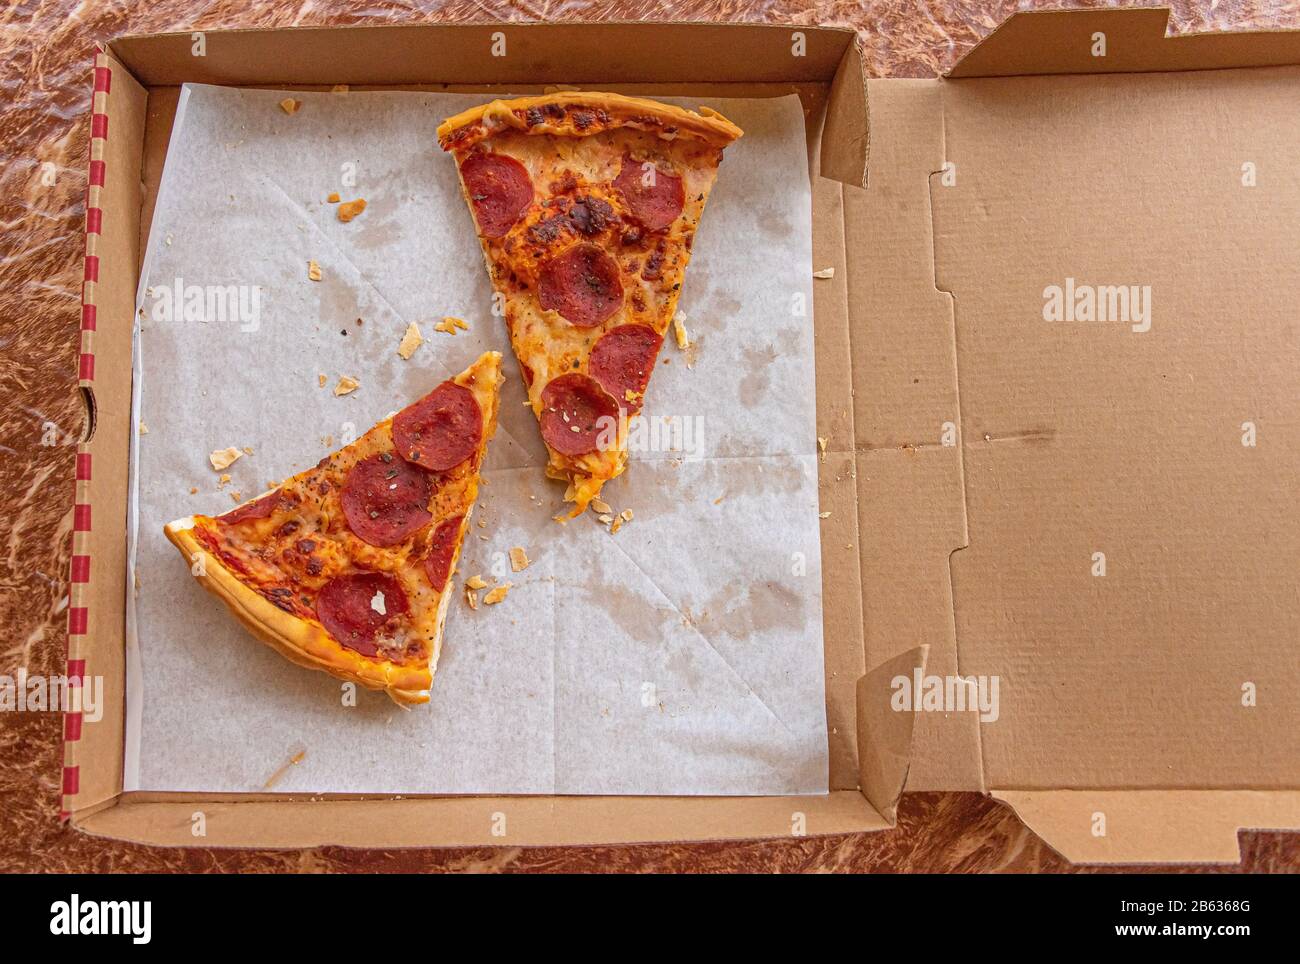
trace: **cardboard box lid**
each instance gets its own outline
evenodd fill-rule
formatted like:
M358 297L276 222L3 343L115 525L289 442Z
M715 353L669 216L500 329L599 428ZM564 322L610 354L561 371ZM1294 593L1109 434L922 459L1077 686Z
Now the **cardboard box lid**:
M867 666L921 643L929 646L927 674L999 679L999 718L981 725L972 713L919 713L908 788L982 789L1005 799L1072 860L1226 859L1225 833L1261 820L1275 826L1300 826L1296 637L1300 637L1300 540L1290 490L1300 473L1300 375L1294 305L1300 297L1297 92L1300 61L1300 33L1164 39L1165 10L1032 13L1013 17L940 81L869 81L866 96L870 125L866 190L845 192L854 375ZM1134 302L1122 321L1047 321L1050 291L1078 298L1091 286L1122 315L1117 286L1134 286L1151 307L1149 327ZM1098 33L1107 34L1106 67L1089 52ZM1185 71L1257 64L1259 69Z

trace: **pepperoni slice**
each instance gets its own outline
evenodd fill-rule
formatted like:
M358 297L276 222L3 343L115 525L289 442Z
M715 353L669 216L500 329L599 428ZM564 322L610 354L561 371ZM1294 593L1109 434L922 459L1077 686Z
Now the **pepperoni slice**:
M340 644L366 656L377 656L378 648L375 639L381 629L409 610L406 595L395 578L387 573L365 572L339 576L326 583L316 598L316 614L323 626Z
M267 518L275 511L279 498L279 492L271 492L236 508L218 517L222 523L233 525L247 521Z
M483 423L481 410L471 390L447 380L423 398L394 415L391 431L398 453L409 462L438 473L453 468L475 453L482 439Z
M566 373L548 383L542 394L543 409L540 416L540 429L545 440L555 451L567 456L583 455L597 450L602 434L617 423L619 416L619 405L594 378L579 373Z
M650 326L641 324L626 324L611 329L598 340L591 351L588 364L589 373L619 404L633 413L638 412L663 339ZM630 391L634 397L627 397Z
M349 472L341 493L342 508L348 524L353 533L369 544L382 547L396 545L431 521L432 517L427 508L432 486L430 477L424 470L386 453L369 457L357 463Z
M674 174L663 172L650 162L639 162L625 154L620 172L613 185L622 193L632 216L649 231L658 231L668 227L682 212L685 198L682 179Z
M457 540L463 516L458 516L441 522L436 529L431 540L429 552L424 561L425 572L433 589L438 592L442 592L449 577L453 559L457 546Z
M528 172L520 162L508 156L494 153L476 153L467 158L461 165L461 175L481 232L485 237L496 238L505 235L532 202L534 191Z
M542 269L538 290L541 307L556 311L575 326L586 328L598 325L610 317L623 305L623 292L618 266L614 259L598 246L581 242L547 261Z

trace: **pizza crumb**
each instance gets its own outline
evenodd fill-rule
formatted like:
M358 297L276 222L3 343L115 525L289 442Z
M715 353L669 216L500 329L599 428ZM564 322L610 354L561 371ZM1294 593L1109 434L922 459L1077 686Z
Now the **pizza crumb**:
M243 500L241 492L236 490L232 490L230 494L233 502L236 504L240 504Z
M244 455L239 449L232 446L221 450L215 450L209 454L209 458L212 468L216 471L222 471Z
M614 518L614 519L610 527L610 534L616 534L622 528L623 522L622 517Z
M487 587L487 583L482 578L480 574L475 574L465 581L466 587L473 590L480 590Z
M505 600L509 591L512 587L512 583L506 582L492 589L484 596L483 601L485 605L495 605Z
M349 85L345 84L335 84L331 89L331 93L340 94L345 94L349 92Z
M341 222L347 223L354 219L366 209L367 203L362 197L357 199L340 204L336 212L337 219Z
M522 571L531 565L524 548L517 546L509 549L509 555L512 571L517 573Z
M398 347L397 352L404 360L409 360L424 341L416 322L409 323Z
M341 195L337 192L333 192L328 195L327 200L328 203L338 203L341 199Z
M189 494L193 495L198 493L198 488L193 486L192 486L189 491Z
M813 272L813 278L823 280L834 278L834 267L828 267Z
M487 528L487 523L484 518L480 517L477 521L478 528Z
M821 461L825 463L828 439L825 437L817 436L817 442Z
M141 420L138 424L138 431L141 436L149 434L148 426Z
M689 348L691 344L682 317L680 313L675 313L673 319L673 325L675 341L679 349L685 351Z
M218 480L219 487L223 487L230 482L232 477L227 473L220 476Z
M333 391L335 396L343 396L351 393L359 387L359 382L355 377L344 375L340 377Z
M245 455L253 456L253 450L251 446L244 446L242 450Z
M598 520L603 524L607 525L613 522L614 518L610 513L606 513L598 516Z
M600 514L610 513L612 510L610 506L603 500L598 497L591 499L590 507L597 513Z
M279 102L280 108L288 115L294 115L302 106L301 102L293 98L285 98Z
M819 518L824 519L829 518L832 512L829 511L819 512Z
M625 522L629 522L633 520L633 510L629 509L623 510L619 517Z
M312 281L318 282L322 280L322 273L319 264L314 260L308 260L308 278Z
M714 500L713 504L715 505L719 505L723 500L724 496L720 496Z
M327 375L323 373L318 373L318 386L322 388L326 386L328 380Z
M466 322L459 318L451 316L444 316L441 322L434 326L434 330L452 335L456 334L457 330L469 330L469 326Z
M268 790L274 787L292 767L299 764L305 758L307 751L300 744L291 748L291 755L286 762L279 767L268 779L263 788Z
M479 599L477 593L467 585L464 591L464 597L471 610L477 610L479 605Z

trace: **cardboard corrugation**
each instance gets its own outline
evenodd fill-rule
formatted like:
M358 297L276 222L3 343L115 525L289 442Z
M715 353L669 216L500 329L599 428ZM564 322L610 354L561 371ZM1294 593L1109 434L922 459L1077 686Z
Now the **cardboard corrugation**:
M941 79L869 81L852 32L834 29L714 24L489 24L206 33L204 56L194 57L192 34L115 40L110 150L118 173L105 205L100 316L115 319L99 344L98 425L90 447L110 471L95 477L94 608L81 651L112 694L122 683L123 542L133 294L179 83L187 81L265 86L365 85L477 90L559 83L708 95L799 92L810 127L815 265L836 270L814 286L819 434L827 440L819 485L824 512L823 546L830 795L794 798L444 797L399 800L121 793L121 706L87 729L75 752L82 780L67 802L75 825L88 832L168 844L264 846L615 843L870 831L891 826L902 787L981 790L1002 798L1070 859L1086 861L1232 859L1236 826L1300 826L1294 773L1274 771L1269 789L1220 785L1226 772L1212 749L1198 784L1197 753L1183 754L1177 787L1157 779L1161 752L1188 743L1137 711L1134 738L1092 748L1093 766L1062 758L1062 734L1086 734L1096 708L1074 699L1149 652L1115 623L1087 638L1099 650L1083 675L1051 633L1105 609L1095 583L1060 581L1079 547L1007 538L1041 530L1061 535L1064 522L1008 515L1009 499L1059 514L1089 469L1058 431L1103 399L1065 378L1074 394L1033 394L1038 371L1062 372L1038 359L1044 328L1016 329L1010 292L1026 281L1014 234L988 234L1016 203L1013 168L990 184L988 166L999 145L1037 151L1033 123L1017 124L1043 102L1014 94L1018 84L1074 85L1057 110L1088 109L1093 96L1124 96L1089 84L1144 83L1133 71L1300 63L1296 33L1165 40L1163 10L1016 15ZM892 679L920 667L928 675L1004 675L1005 718L982 727L971 713L896 713L888 705ZM1285 637L1300 606L1288 598L1280 615L1259 613L1252 624L1264 641L1246 648L1275 686L1286 682ZM1119 342L1057 342L1077 370L1135 363L1160 341ZM1289 751L1277 701L1243 731L1258 741L1245 770ZM1261 71L1233 87L1236 108L1295 91L1294 74ZM1284 399L1295 378L1277 361L1263 369L1274 432L1296 429ZM1196 550L1219 551L1248 568L1256 532L1219 530ZM1157 634L1168 609L1140 610L1143 591L1179 599L1174 581L1156 579L1120 597ZM1195 600L1176 624L1207 659L1228 644L1205 632ZM1276 449L1258 460L1245 491L1300 468ZM1187 344L1165 348L1164 362L1204 365L1206 357ZM1135 508L1124 515L1138 542L1161 539ZM1077 52L1100 30L1107 34L1107 61ZM1196 586L1239 619L1231 597L1203 579ZM1272 541L1274 565L1296 547L1290 530ZM1004 618L1008 587L1035 604ZM1218 92L1231 76L1195 74L1203 90ZM1094 80L1021 76L1070 73L1124 73ZM1024 422L1043 401L1059 424ZM956 192L935 177L955 155ZM1294 238L1259 229L1270 253ZM1028 689L1029 717L1013 703L1017 685ZM1075 667L1069 676L1042 672L1053 659ZM1300 295L1295 275L1278 270L1275 281ZM502 32L511 55L487 53ZM1158 210L1137 215L1162 233ZM1043 558L1006 558L1027 545ZM1049 712L1056 687L1068 712ZM1092 175L1086 167L1073 172L1082 191ZM1013 249L988 260L990 243ZM1295 125L1273 147L1289 148ZM198 811L207 834L193 836Z

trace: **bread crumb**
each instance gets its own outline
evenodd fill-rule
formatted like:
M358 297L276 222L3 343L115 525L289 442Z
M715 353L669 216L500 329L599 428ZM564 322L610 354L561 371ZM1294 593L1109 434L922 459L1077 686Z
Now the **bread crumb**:
M684 351L690 347L689 337L680 313L675 313L673 320L674 336L678 348Z
M336 210L336 215L339 221L345 223L349 222L364 211L368 203L364 199L359 198L352 201L342 203Z
M512 583L507 582L495 587L486 594L483 599L484 604L489 605L495 605L505 600L509 591L512 587Z
M328 195L327 200L328 203L338 203L341 199L341 195L337 192L333 192Z
M434 330L448 334L455 335L457 330L469 330L468 324L461 319L450 316L444 316L441 322L434 326Z
M209 454L209 458L212 468L216 471L222 471L228 467L244 455L239 449L232 446L219 450L215 450Z
M318 373L318 386L322 388L326 386L328 379L326 373Z
M349 394L354 391L359 387L359 382L356 378L346 375L342 375L333 390L335 396L343 396Z
M285 98L279 102L279 106L286 114L291 115L295 114L301 107L301 102L293 98Z
M398 347L397 352L404 360L409 360L410 358L423 342L423 338L416 323L409 323Z
M319 282L323 278L319 264L314 260L308 260L308 276L309 280Z
M612 512L611 507L603 500L598 497L594 497L591 501L590 505L593 510L599 514L603 514Z
M466 580L465 584L467 588L474 590L479 590L486 588L487 584L478 573Z
M509 549L509 556L513 573L521 572L529 566L530 562L524 548L517 546Z
M145 435L150 434L147 425L141 420L138 424L138 430L140 435Z
M813 272L813 278L822 280L834 278L834 267L828 267Z

